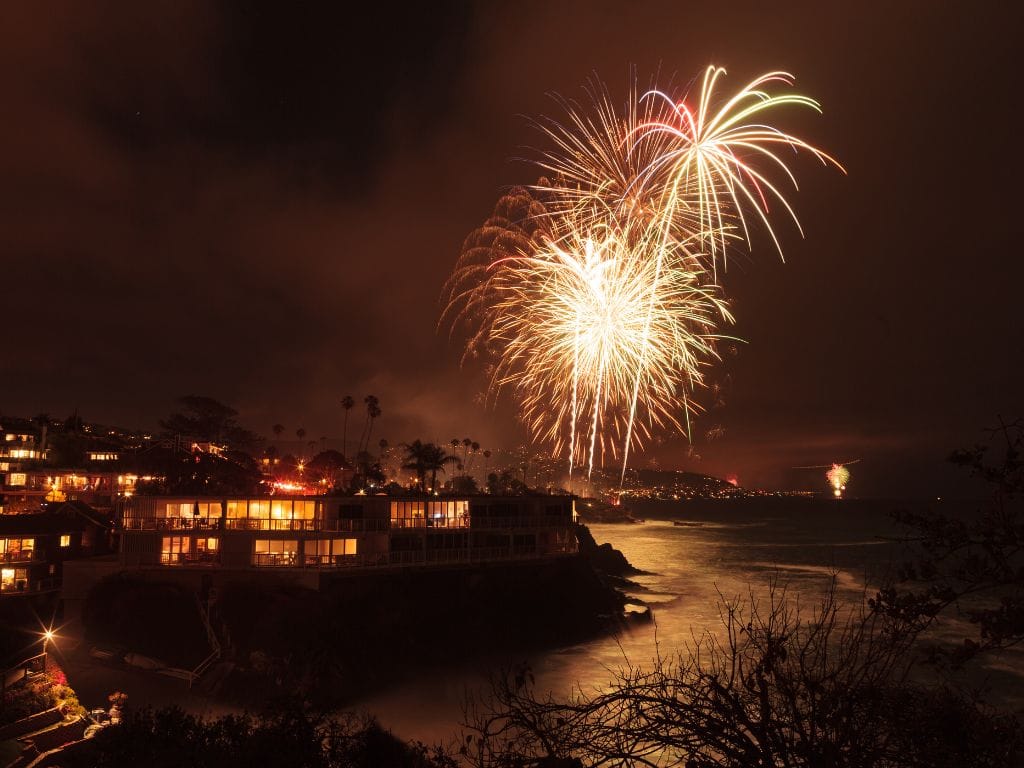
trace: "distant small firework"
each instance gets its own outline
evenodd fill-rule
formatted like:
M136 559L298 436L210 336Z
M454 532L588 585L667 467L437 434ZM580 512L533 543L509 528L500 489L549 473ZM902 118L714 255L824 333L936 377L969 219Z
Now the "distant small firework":
M584 466L588 475L607 452L622 461L623 477L631 451L660 430L690 431L690 415L700 410L694 393L704 385L704 367L718 359L719 326L734 322L716 275L728 244L750 243L748 218L760 220L782 253L768 215L771 200L797 220L771 173L780 174L795 187L796 181L778 150L803 150L825 163L837 163L819 149L764 122L764 113L786 105L820 109L816 101L796 94L768 94L768 85L792 85L792 76L777 71L757 78L729 98L719 99L715 87L725 70L709 66L692 107L653 88L642 94L633 81L624 110L616 108L603 85L590 83L588 107L561 100L565 119L538 121L550 144L533 162L544 176L531 189L515 188L501 198L493 216L467 238L454 273L446 285L442 322L468 329L466 357L492 359L491 391L512 390L534 439L567 456L571 478L574 467Z
M833 463L826 473L826 477L829 484L833 490L833 494L836 498L840 498L845 491L848 482L850 478L850 472L844 465Z

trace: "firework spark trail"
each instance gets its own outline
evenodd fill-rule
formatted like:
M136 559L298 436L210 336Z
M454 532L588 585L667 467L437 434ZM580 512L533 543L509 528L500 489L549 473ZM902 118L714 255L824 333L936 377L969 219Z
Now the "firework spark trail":
M492 264L492 276L483 290L489 298L488 337L499 342L503 352L492 379L495 389L512 387L523 404L523 415L535 437L555 443L556 454L566 442L561 430L568 424L570 458L580 457L591 473L598 451L609 449L617 456L620 450L602 432L623 434L627 415L642 407L645 418L643 438L655 427L681 427L673 411L682 403L684 410L692 408L688 392L701 378L700 366L713 357L716 323L732 321L726 305L713 286L702 286L700 273L675 271L653 280L656 262L649 249L663 246L650 228L631 223L624 228L609 225L585 235L575 225L533 252L502 258ZM634 401L637 377L644 385Z
M763 224L781 257L783 249L770 221L769 202L777 202L801 231L795 212L770 174L772 168L796 189L796 179L777 150L805 151L825 164L839 164L822 150L762 122L764 112L791 105L821 111L817 101L793 93L769 94L768 85L792 85L792 76L774 71L752 81L722 103L715 88L725 70L710 66L704 73L694 110L653 87L641 96L634 82L624 109L615 108L605 88L593 81L588 88L590 107L559 100L567 116L561 122L547 118L537 123L551 145L533 162L547 177L529 190L515 189L502 199L491 220L468 238L455 272L446 285L447 305L441 317L472 328L465 356L494 355L491 394L510 388L521 404L521 415L535 440L550 442L556 455L567 446L570 476L579 461L592 473L597 450L618 456L620 439L623 477L632 447L640 448L656 429L680 428L679 413L689 428L691 413L699 410L693 395L703 382L702 368L716 359L717 326L734 321L715 278L731 244L751 244L750 222Z
M683 102L653 88L641 98L661 102L663 109L654 111L663 117L635 126L630 138L641 148L645 141L654 141L658 150L638 175L643 182L665 190L658 212L669 219L683 214L689 220L696 206L700 235L708 244L711 272L715 276L719 257L724 265L729 234L738 228L734 237L750 245L747 211L752 208L768 233L781 257L784 251L769 218L769 199L778 201L803 236L797 215L777 184L743 156L749 155L780 171L794 189L799 189L795 176L774 148L780 145L795 151L804 150L823 163L843 170L837 160L802 139L760 122L762 113L788 106L808 108L820 113L822 108L816 100L794 93L770 94L762 88L776 82L790 87L795 79L788 72L771 72L754 79L726 101L717 111L711 111L717 82L726 70L714 66L706 68L695 113Z

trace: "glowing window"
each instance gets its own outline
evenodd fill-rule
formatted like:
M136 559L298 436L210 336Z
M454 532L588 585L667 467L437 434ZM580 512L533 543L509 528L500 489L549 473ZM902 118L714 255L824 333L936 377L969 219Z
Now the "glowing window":
M220 502L175 502L167 505L167 517L195 518L199 518L220 517Z
M11 539L0 539L0 559L8 561L27 560L32 558L34 547L34 538L13 538Z
M425 509L425 503L421 501L415 501L413 502L391 502L390 508L392 525L397 528L412 527L420 527L424 525Z
M249 503L249 518L256 518L265 519L270 517L270 500L251 500Z
M27 582L27 569L17 568L4 568L0 570L0 588L4 591L17 591L24 590Z
M291 566L296 563L298 548L298 541L293 539L257 539L254 543L253 563L258 566Z
M432 526L439 527L464 527L468 519L468 502L464 500L444 501L429 502L427 515Z
M243 518L247 517L247 502L243 500L229 500L227 503L227 518Z
M255 542L255 552L258 554L294 554L298 551L298 541L291 539L257 539Z
M212 554L217 552L219 547L219 540L215 537L201 537L193 540L193 550L197 553L207 553Z
M316 502L312 500L298 500L294 502L293 518L298 519L310 520L315 518L316 506Z
M160 560L162 564L177 564L183 561L190 551L191 539L186 536L172 536L168 537L162 537L161 555Z
M60 536L60 547L69 547L71 543L71 538L69 534L64 534Z
M334 556L354 555L357 554L357 539L324 539L316 541L316 554L321 557Z

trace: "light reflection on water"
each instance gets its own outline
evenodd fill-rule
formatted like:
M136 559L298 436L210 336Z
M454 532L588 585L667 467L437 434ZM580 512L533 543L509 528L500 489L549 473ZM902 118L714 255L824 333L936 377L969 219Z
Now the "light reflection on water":
M891 502L780 500L762 500L633 504L635 514L647 521L637 525L594 524L589 527L598 543L609 542L645 573L632 578L641 588L628 594L653 607L655 622L634 625L629 631L529 657L539 690L565 695L578 686L588 691L606 686L625 662L647 667L659 652L664 657L683 649L695 634L718 628L720 598L763 596L774 579L806 607L814 606L835 573L840 596L858 601L900 555L901 546L891 540L898 534L888 514L899 505ZM431 672L360 703L402 737L432 742L445 740L457 730L467 690L485 690L490 668L524 658L479 660L470 666ZM1018 662L994 659L992 669Z

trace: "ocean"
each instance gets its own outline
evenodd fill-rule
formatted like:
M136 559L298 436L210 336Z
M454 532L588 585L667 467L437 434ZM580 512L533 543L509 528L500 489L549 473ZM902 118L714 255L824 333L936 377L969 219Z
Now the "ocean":
M629 502L634 516L645 521L637 524L590 524L597 543L610 542L644 573L631 578L638 587L627 591L639 606L651 606L653 622L635 622L625 631L520 659L481 658L465 665L430 671L361 702L359 706L374 715L401 737L432 743L452 738L462 720L465 697L486 690L495 668L514 662L527 662L535 674L537 690L562 697L575 689L592 690L605 686L623 665L648 666L658 655L665 657L684 650L696 635L722 626L719 611L723 599L765 598L772 583L810 613L834 578L840 599L862 601L907 553L891 515L894 509L929 510L970 514L981 502L925 502L783 498L756 498L738 500L700 500L677 502ZM1009 652L989 658L973 672L969 682L988 690L992 702L1020 711L1024 705L1024 652ZM954 616L942 622L936 635L953 641L970 630Z

